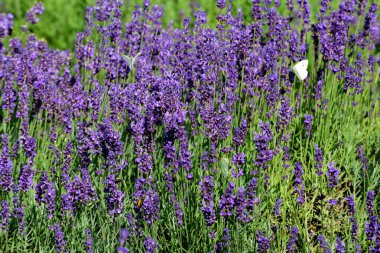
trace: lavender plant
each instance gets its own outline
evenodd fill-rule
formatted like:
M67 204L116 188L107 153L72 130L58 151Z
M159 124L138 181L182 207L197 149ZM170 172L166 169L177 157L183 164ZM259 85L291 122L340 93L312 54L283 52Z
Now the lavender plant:
M279 1L253 0L248 19L245 10L233 8L231 1L214 1L216 27L212 28L201 6L192 6L191 16L182 18L181 26L163 25L164 8L146 0L133 8L121 0L97 0L95 6L88 6L84 20L86 27L77 34L72 51L54 49L30 31L43 15L44 6L39 2L27 12L20 37L13 35L14 15L0 14L0 126L1 142L0 173L0 252L83 252L377 252L380 248L380 231L378 218L380 115L379 65L377 4L372 1L343 1L334 9L335 2L323 0L315 11L306 0L286 2L286 7ZM308 77L301 81L292 70L292 65L308 58Z

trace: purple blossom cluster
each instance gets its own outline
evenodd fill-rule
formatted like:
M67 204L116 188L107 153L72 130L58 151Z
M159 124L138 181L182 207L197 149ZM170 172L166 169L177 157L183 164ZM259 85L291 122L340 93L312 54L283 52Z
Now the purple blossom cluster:
M160 206L160 199L156 191L155 185L152 182L152 178L146 179L140 178L136 180L135 188L135 192L133 193L133 197L134 209L139 219L146 221L149 225L159 218Z
M14 17L13 15L9 13L10 14L0 14L0 38L4 38L12 34L13 28L13 23Z
M214 195L213 191L214 185L212 176L207 176L203 178L204 179L200 182L200 186L202 198L202 207L201 209L203 213L205 221L207 226L210 226L216 222L216 217L214 207Z
M311 115L306 114L305 116L304 114L304 126L306 133L307 137L310 137L310 135L312 128L313 118L315 118Z
M4 199L1 203L1 213L0 211L1 219L1 228L4 232L5 229L6 231L8 227L11 214L10 209L9 203L5 200Z
M29 23L34 24L40 21L38 16L42 15L45 9L44 5L41 3L37 2L26 14L26 21Z
M295 177L295 183L294 189L298 195L297 199L297 203L301 204L302 205L305 201L305 194L304 190L305 186L303 180L302 181L302 176L304 172L302 166L299 162L296 162L293 172Z
M42 203L46 205L48 212L48 218L51 219L54 217L54 213L56 204L56 191L55 186L53 182L49 181L48 175L46 171L44 171L42 177L41 175L40 181L35 187L35 198L37 202L37 203L41 205Z
M269 144L273 137L272 131L271 131L269 122L267 123L259 122L262 133L260 134L259 134L255 132L254 140L256 144L257 156L255 161L254 161L257 166L264 168L266 168L266 164L273 159L273 151L269 148Z
M105 197L108 209L110 216L120 215L122 211L124 206L123 200L124 194L118 188L115 175L111 174L107 178L104 183L105 183L104 194L105 192L106 197ZM74 201L81 203L85 203L86 201L87 196L85 195L78 195L78 200L74 199ZM86 192L82 192L82 194L84 193Z
M1 136L2 150L0 161L0 184L2 188L3 191L7 192L11 191L12 187L14 183L13 181L12 170L12 164L8 148L9 143L8 142L8 137L5 133Z
M338 185L338 181L340 172L336 167L334 162L331 162L327 164L327 166L328 172L327 170L326 174L328 177L328 186L331 188L336 187Z
M315 148L314 157L316 172L318 176L322 176L323 174L322 170L321 170L323 166L323 153L322 151L316 143Z

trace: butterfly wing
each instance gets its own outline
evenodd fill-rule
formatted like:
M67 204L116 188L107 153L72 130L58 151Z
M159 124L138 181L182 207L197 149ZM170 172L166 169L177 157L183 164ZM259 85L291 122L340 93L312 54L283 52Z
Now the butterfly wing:
M130 69L134 68L133 67L134 58L124 55L123 56L123 57L126 61Z
M132 60L132 69L136 63L138 59L138 58L136 55Z
M123 57L126 61L131 71L134 67L134 64L137 62L138 56L142 53L140 52L136 54L135 57L130 57L126 55L123 55Z
M308 60L303 60L299 62L292 68L294 72L300 80L305 80L308 74L307 70L308 64Z

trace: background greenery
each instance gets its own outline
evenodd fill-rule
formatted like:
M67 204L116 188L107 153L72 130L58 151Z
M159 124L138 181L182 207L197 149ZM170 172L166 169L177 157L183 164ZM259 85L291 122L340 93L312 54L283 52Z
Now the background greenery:
M45 13L40 17L40 22L34 25L30 25L30 30L34 32L40 38L46 39L51 47L62 49L72 49L73 47L76 33L82 29L84 25L84 17L86 6L91 6L95 4L96 0L39 0L45 5ZM175 26L179 26L181 17L191 15L191 10L200 5L202 10L206 10L210 26L215 26L215 17L219 11L216 7L216 0L200 0L196 1L190 0L151 0L151 4L155 4L164 5L165 9L165 14L162 22L166 25L173 21ZM2 0L0 3L0 12L10 12L14 14L15 18L15 33L19 36L21 25L25 25L25 13L37 2L34 0ZM251 0L233 0L232 2L235 10L241 7L245 15L245 20L249 21L251 10ZM130 19L130 14L136 4L141 4L144 0L125 0L125 5L124 10L127 15L123 15L126 22ZM320 0L310 0L312 19L314 19L319 6ZM285 5L286 1L282 0L281 10L286 11ZM334 8L338 6L340 1L335 0L332 4Z

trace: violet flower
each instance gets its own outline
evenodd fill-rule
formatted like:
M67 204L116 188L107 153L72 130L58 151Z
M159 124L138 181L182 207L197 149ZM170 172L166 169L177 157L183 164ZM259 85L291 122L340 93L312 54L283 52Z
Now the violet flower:
M139 219L145 220L148 224L152 224L156 220L159 218L160 206L160 200L158 195L155 189L155 184L152 183L152 179L151 177L147 180L143 178L138 178L135 185L135 191L133 194L134 209Z
M274 216L277 217L280 215L281 215L281 210L280 210L282 203L282 199L280 198L278 199L277 199L274 205L273 210Z
M220 215L225 218L231 216L235 205L235 198L236 198L233 193L235 186L236 185L232 182L230 182L227 187L224 194L221 197L219 206L220 208Z
M273 139L273 135L271 131L269 123L265 123L261 122L259 124L262 131L261 135L255 132L254 140L256 144L256 152L257 150L256 160L253 162L258 166L259 166L263 168L267 168L266 163L272 160L273 158L273 151L269 149L269 142Z
M294 188L296 192L299 196L297 199L297 202L302 205L304 202L305 201L304 196L304 184L302 178L303 172L302 165L298 162L296 162L295 167L293 171L295 178L295 184Z
M124 206L123 200L124 194L120 191L118 189L115 175L111 174L107 178L104 183L105 185L104 191L106 196L106 201L109 213L111 217L121 214L122 211Z
M8 138L7 134L2 134L1 136L2 148L2 152L0 160L0 184L2 188L5 192L9 192L12 188L13 184L12 169L12 161L11 163L8 147Z
M158 244L149 236L147 236L144 242L144 246L146 251L146 253L152 253L158 248Z
M11 215L10 208L10 207L7 201L5 200L4 199L1 203L1 213L0 211L1 219L1 227L2 231L3 231L7 230L9 223Z
M338 235L338 237L336 242L335 251L337 253L345 253L345 246L344 241L343 243Z
M295 249L298 239L297 239L299 231L298 231L297 227L292 227L291 232L291 233L288 244L287 245L287 252L294 252L295 250Z
M264 236L263 235L262 231L258 230L256 239L258 246L257 251L260 253L268 252L270 248L270 239L268 237Z
M12 34L13 28L13 22L14 18L12 14L8 13L8 14L3 13L1 14L0 15L0 37L1 39L6 37Z
M46 171L44 171L39 183L35 186L35 199L40 206L43 202L47 207L48 211L48 218L51 219L53 218L55 209L56 201L55 203L56 192L55 188L54 183L50 182Z
M340 172L335 166L335 163L333 162L329 163L327 165L328 170L326 174L328 177L328 185L331 189L332 188L338 185L338 180Z
M31 163L29 161L28 163L22 166L20 170L19 186L20 190L25 192L29 190L31 188L34 174Z
M363 147L361 144L360 146L358 146L357 150L357 154L360 161L362 165L362 168L365 172L368 168L368 164L367 159L364 152Z
M38 2L27 12L26 17L26 21L32 24L34 24L38 22L39 21L39 17L38 16L42 15L45 9L42 3Z
M214 209L214 195L213 191L214 185L212 176L205 176L199 184L200 184L202 200L202 205L201 209L204 215L204 218L207 226L210 226L216 222L216 217Z
M314 159L315 163L315 167L317 171L318 172L316 172L318 176L322 176L323 174L322 170L321 170L323 166L323 155L322 151L316 143L315 148Z
M85 248L87 253L92 253L93 251L93 239L91 235L90 230L91 229L87 228L85 230L86 239L84 243Z
M327 242L325 237L321 234L320 234L317 239L318 240L320 249L324 250L323 251L323 253L332 253L332 252L328 245L328 242Z
M310 133L312 129L312 122L314 117L311 115L306 114L305 116L304 114L304 125L307 137L310 137Z

